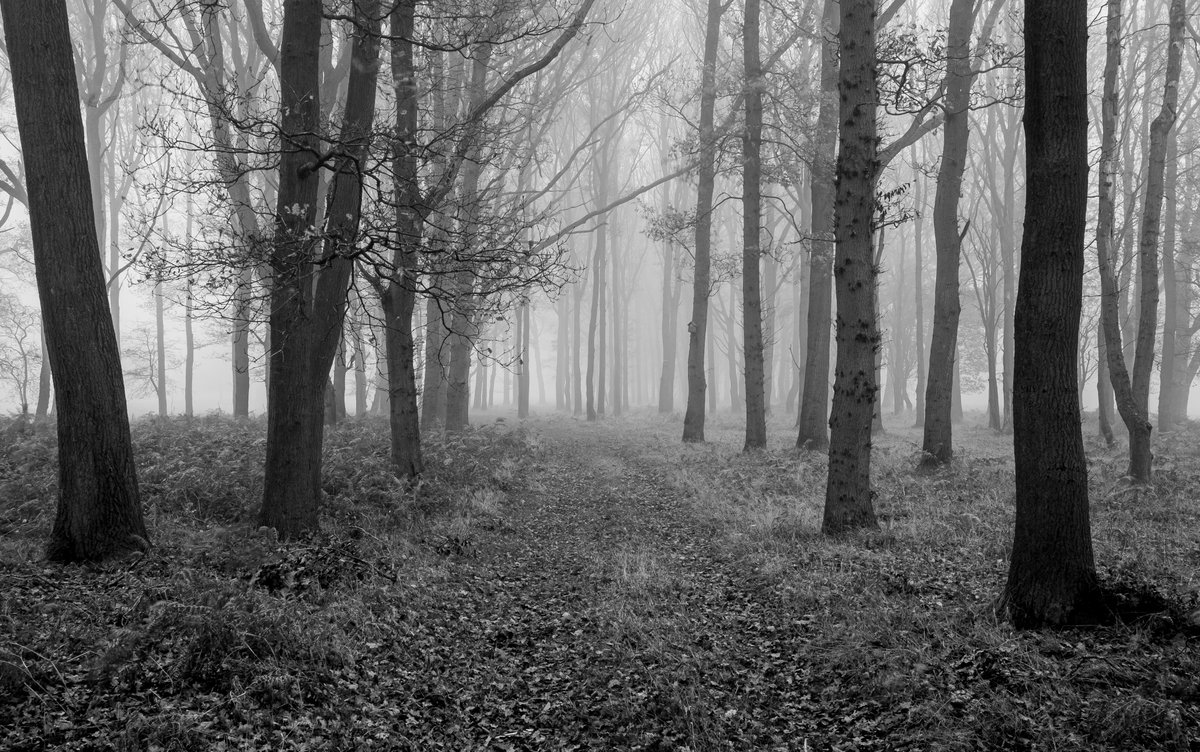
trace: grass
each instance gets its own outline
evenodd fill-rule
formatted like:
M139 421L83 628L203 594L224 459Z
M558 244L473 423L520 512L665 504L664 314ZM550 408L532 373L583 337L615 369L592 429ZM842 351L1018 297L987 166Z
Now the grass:
M682 445L678 420L637 414L592 425L553 415L526 425L506 420L426 443L429 473L417 484L398 481L388 468L385 422L351 422L331 430L326 439L324 529L310 540L284 546L252 521L261 487L263 425L221 418L138 422L133 429L145 507L156 549L148 559L127 567L46 567L38 558L53 515L54 440L46 430L0 437L0 746L6 749L435 749L1188 750L1200 747L1200 630L1187 623L1200 598L1197 543L1200 433L1187 427L1159 440L1154 486L1133 490L1121 482L1123 451L1088 440L1095 556L1104 581L1146 607L1122 625L1017 633L994 610L1007 570L1013 515L1011 438L960 425L958 457L952 468L918 475L919 433L892 423L876 443L872 466L880 529L829 540L820 534L825 459L793 450L788 416L773 417L769 450L744 455L740 426L725 415L710 417L705 445Z

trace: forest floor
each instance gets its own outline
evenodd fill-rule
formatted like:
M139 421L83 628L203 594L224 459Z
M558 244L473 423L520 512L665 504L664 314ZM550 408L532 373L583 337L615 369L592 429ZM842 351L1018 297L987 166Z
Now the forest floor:
M1124 452L1088 440L1096 560L1107 584L1128 597L1126 621L1113 626L1021 633L996 617L996 602L1005 579L1013 513L1011 438L966 425L955 429L960 453L953 467L931 475L915 475L920 434L897 421L876 443L873 471L881 529L832 540L819 535L825 457L795 450L788 416L774 418L770 450L743 455L741 431L730 418L710 419L707 444L682 445L678 420L645 415L589 423L561 416L491 422L454 437L427 441L428 476L417 487L400 483L388 472L385 421L348 422L326 436L325 530L311 540L283 545L251 523L261 484L264 425L220 418L138 422L133 430L154 551L140 560L105 566L48 566L38 558L52 518L55 468L52 431L6 432L0 437L0 750L982 750L1200 750L1200 632L1187 622L1198 602L1200 556L1200 430L1186 429L1159 441L1155 486L1133 490L1120 483Z

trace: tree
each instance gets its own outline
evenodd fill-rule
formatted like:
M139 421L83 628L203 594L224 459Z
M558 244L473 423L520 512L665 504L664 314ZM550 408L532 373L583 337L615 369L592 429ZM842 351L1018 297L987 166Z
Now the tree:
M3 0L0 5L11 68L14 99L25 167L36 273L48 356L53 370L59 444L59 495L56 516L46 555L52 561L98 560L148 550L148 536L143 519L131 443L117 342L108 308L94 220L83 131L65 1Z
M9 383L18 398L21 416L29 415L29 395L33 374L32 369L38 366L42 359L39 350L40 339L38 321L38 312L22 303L16 296L0 292L0 335L4 336L0 344L0 377Z
M840 0L839 138L836 168L835 226L836 248L833 272L836 286L836 354L832 409L830 417L829 465L822 531L829 534L876 525L870 490L870 458L873 409L877 394L875 354L880 344L875 301L876 277L872 229L876 202L876 178L879 167L876 115L878 98L876 79L876 17L874 0Z
M1117 310L1117 287L1107 246L1098 246L1102 293L1102 315L1109 369L1118 410L1129 432L1129 477L1139 483L1149 483L1151 475L1151 424L1149 418L1149 390L1153 367L1158 301L1158 248L1164 192L1165 165L1169 139L1175 124L1185 22L1183 0L1172 0L1170 7L1168 51L1162 106L1150 127L1145 198L1138 250L1140 293L1136 343L1132 374L1126 369ZM1111 175L1112 148L1101 152L1107 163L1101 169L1101 200L1111 200ZM1115 76L1110 76L1106 62L1105 99L1115 101ZM1103 135L1102 150L1115 136L1106 129ZM1110 26L1114 11L1119 25L1119 8L1117 4L1115 11L1110 7ZM1105 117L1105 127L1112 127L1112 119ZM1110 222L1105 224L1111 237Z
M968 148L970 91L973 79L970 39L974 22L976 3L972 0L953 0L950 7L946 48L947 62L943 147L933 210L933 222L936 250L936 271L933 321L924 405L923 448L927 462L935 465L949 462L952 457L952 428L951 409L953 368L961 306L959 298L959 265L962 237L958 228L958 209Z
M1088 16L1086 0L1025 0L1027 201L1014 325L1014 450L1016 477L1016 522L1009 574L1003 603L1015 625L1024 628L1070 623L1092 617L1098 593L1089 522L1087 471L1079 414L1077 370L1087 207L1087 38Z
M838 134L838 3L834 0L825 0L821 30L820 102L813 147L813 161L810 173L811 193L811 223L812 247L810 261L807 350L798 423L797 448L824 449L828 446L829 399L829 337L833 255L835 169L833 160Z
M320 0L291 0L286 4L280 68L281 116L281 148L275 236L271 250L270 380L268 387L268 429L263 503L258 522L276 530L284 538L317 529L326 383L342 331L360 218L364 163L374 115L379 55L379 12L376 0L356 2L353 59L338 147L330 157L332 174L320 243L314 230L320 171L318 64L321 8Z
M745 80L745 126L743 138L743 244L742 267L743 307L743 335L746 403L746 432L744 448L747 451L766 447L766 410L764 389L763 308L760 273L761 249L761 159L763 107L762 96L763 78L759 46L760 0L746 0L743 45Z
M688 392L682 440L686 442L704 442L705 407L704 400L707 387L704 371L704 355L708 325L709 298L711 294L711 234L716 152L713 129L716 94L716 62L720 39L720 26L724 8L720 0L708 0L707 6L704 54L702 63L699 132L700 163L698 171L693 282L692 317L688 324L689 344L687 367Z

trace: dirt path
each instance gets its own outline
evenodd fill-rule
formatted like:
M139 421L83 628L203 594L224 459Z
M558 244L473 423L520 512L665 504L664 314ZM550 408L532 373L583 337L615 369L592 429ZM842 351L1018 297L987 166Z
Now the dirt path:
M661 477L663 468L653 464L654 441L644 435L624 436L609 426L536 425L546 449L527 487L534 489L509 501L497 535L481 536L466 555L452 557L441 592L452 600L429 603L412 619L411 648L432 647L435 655L417 655L402 646L393 658L412 674L417 691L403 705L419 707L430 715L404 743L417 748L772 749L804 748L804 726L811 723L812 701L804 668L789 661L795 641L809 639L805 621L785 607L774 590L760 588L710 543L712 530Z

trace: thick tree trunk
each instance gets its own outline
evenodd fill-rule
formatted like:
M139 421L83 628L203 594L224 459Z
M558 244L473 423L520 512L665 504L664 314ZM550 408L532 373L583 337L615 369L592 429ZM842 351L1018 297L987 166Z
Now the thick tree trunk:
M1025 8L1026 90L1025 126L1028 173L1025 230L1015 314L1014 393L1014 451L1016 471L1016 524L1004 604L1015 625L1022 629L1061 624L1092 618L1097 593L1088 508L1087 468L1079 419L1077 344L1082 295L1087 197L1087 5L1085 0L1061 0L1055 3L1027 0Z
M281 129L288 147L281 153L275 240L271 253L271 376L268 388L268 432L261 525L274 528L283 539L316 530L319 520L321 449L323 438L322 404L328 376L340 340L353 262L348 256L357 240L363 178L358 169L366 153L374 112L379 47L377 2L363 0L356 8L356 33L341 136L342 150L334 165L320 257L314 259L312 233L320 169L314 162L319 115L317 54L320 40L321 3L310 0L289 0L285 7L283 40L280 53ZM320 264L315 284L311 278L315 261Z
M720 0L708 0L707 6L705 42L701 83L699 130L700 159L698 168L692 313L688 326L689 344L687 367L688 391L682 440L686 442L704 442L706 381L704 367L709 318L708 312L711 281L711 230L716 158L713 128L716 93L716 64L720 43L720 25L724 7Z
M812 214L811 221L812 247L810 261L806 356L798 426L797 448L823 450L829 445L830 397L829 377L830 359L830 318L834 237L835 154L838 141L838 68L839 6L837 0L825 0L823 12L820 87L821 93L810 177Z
M51 561L100 560L150 548L139 499L117 340L108 308L89 185L88 166L65 2L38 0L3 0L0 4L9 59L14 101L24 161L38 291L42 311L45 353L53 371L58 433L59 492L56 516L45 553Z
M873 409L878 390L875 379L875 352L881 342L875 308L876 279L872 228L875 206L875 181L878 168L877 149L876 21L874 0L840 0L840 96L836 202L836 255L834 265L837 312L837 351L830 426L829 467L822 529L827 535L876 525L870 485L871 433Z
M961 237L958 225L958 208L968 147L970 114L969 109L972 80L970 38L974 22L975 0L951 0L946 51L947 65L942 152L933 212L933 220L937 259L935 279L934 312L926 390L922 465L934 466L950 462L953 456L952 427L953 373L960 311L959 288L959 269L961 253Z
M760 276L762 207L761 200L761 151L763 110L762 91L764 83L759 48L759 26L760 0L745 0L745 11L743 50L746 93L745 98L745 129L743 137L743 242L742 265L743 343L745 381L746 421L744 451L766 448L766 420L762 297Z

